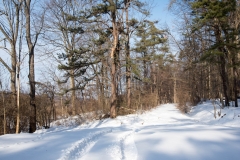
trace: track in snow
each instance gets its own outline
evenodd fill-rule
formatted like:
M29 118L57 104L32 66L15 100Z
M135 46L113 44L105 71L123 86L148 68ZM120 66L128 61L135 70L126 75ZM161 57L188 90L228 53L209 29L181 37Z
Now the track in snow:
M92 133L90 133L88 137L82 139L74 143L71 147L66 149L67 150L63 150L64 153L63 154L59 159L60 160L74 160L79 159L85 155L94 145L100 137L108 133L112 132L112 130L106 130L104 131L100 131Z
M128 133L121 136L120 137L117 141L107 149L109 152L111 157L116 160L128 160L126 159L136 160L138 156L138 152L134 141L134 132L131 131L131 133L128 132Z

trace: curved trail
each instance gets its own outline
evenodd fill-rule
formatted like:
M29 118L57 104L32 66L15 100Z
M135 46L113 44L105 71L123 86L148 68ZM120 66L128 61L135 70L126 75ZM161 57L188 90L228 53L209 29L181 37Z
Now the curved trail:
M224 152L218 153L219 149L215 147L215 143L223 144L227 141L231 141L237 137L228 135L232 129L223 132L226 128L219 126L213 126L196 122L196 120L180 113L173 105L165 105L146 114L138 115L131 115L124 117L119 117L114 120L109 119L102 122L98 122L97 125L93 124L90 126L96 126L89 129L93 131L93 132L86 137L76 142L69 148L63 150L62 160L74 159L89 160L98 160L100 155L102 160L132 160L159 159L160 156L164 159L211 159L213 158L210 153L216 153L221 154L224 158ZM210 141L212 145L204 146L205 141ZM105 130L105 127L110 127L113 126L111 130ZM98 128L104 130L96 132L94 130ZM233 149L236 143L232 142L234 144L229 147ZM204 150L206 146L208 149ZM204 143L202 144L202 139Z

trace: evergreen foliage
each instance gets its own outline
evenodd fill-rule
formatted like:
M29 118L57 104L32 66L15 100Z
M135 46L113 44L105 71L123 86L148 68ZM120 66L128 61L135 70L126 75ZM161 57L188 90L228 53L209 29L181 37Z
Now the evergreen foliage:
M136 58L139 59L137 60L143 61L143 67L145 70L145 76L144 74L142 78L137 74L135 75L135 79L137 76L139 80L143 78L147 81L146 72L146 64L148 63L150 64L158 58L155 57L158 57L160 53L160 52L164 53L168 52L167 40L166 36L166 32L165 30L161 30L156 27L157 22L155 22L146 20L141 24L139 25L137 29L136 36L137 36L135 45L134 50L136 53L140 53L140 56ZM139 72L134 71L137 73Z
M190 1L183 1L188 4L190 8L190 24L186 27L191 29L190 34L187 30L186 32L189 33L184 35L190 44L189 46L194 46L194 53L196 52L200 57L196 62L200 63L205 62L211 63L217 66L219 71L222 82L222 91L225 98L225 105L229 106L230 99L235 99L235 104L237 107L237 73L237 64L239 64L238 60L239 48L239 26L236 25L237 21L237 10L240 10L236 0L192 0ZM231 73L229 76L229 72Z

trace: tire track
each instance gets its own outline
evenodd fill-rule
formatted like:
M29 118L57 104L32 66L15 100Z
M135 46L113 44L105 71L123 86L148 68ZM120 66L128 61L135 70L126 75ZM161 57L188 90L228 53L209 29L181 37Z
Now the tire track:
M111 157L116 160L136 160L138 156L138 152L135 144L134 137L134 132L131 131L131 133L127 132L129 133L125 134L118 139L117 142L116 142L108 148L108 151L110 151Z
M64 153L63 154L58 160L73 160L80 159L82 157L93 147L100 137L108 133L112 132L112 130L107 130L103 131L100 131L92 133L90 133L88 137L82 139L74 143L71 147L66 149L67 150L63 150Z

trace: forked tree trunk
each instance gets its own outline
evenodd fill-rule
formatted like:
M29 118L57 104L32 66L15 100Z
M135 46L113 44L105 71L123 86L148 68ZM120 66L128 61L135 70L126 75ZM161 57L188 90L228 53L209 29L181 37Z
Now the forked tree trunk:
M26 30L26 38L28 47L29 55L29 76L28 74L30 89L30 94L29 92L30 100L30 107L31 107L30 111L29 128L29 133L32 133L36 131L36 110L35 93L35 80L34 63L34 47L35 47L31 39L31 31L30 10L31 12L30 8L31 0L26 0L24 1L25 5L24 8L26 20L26 26L25 24Z

